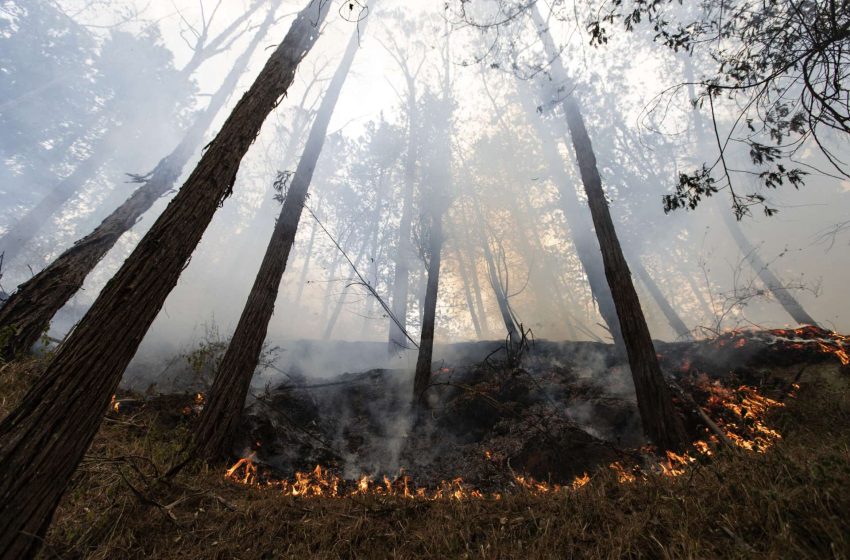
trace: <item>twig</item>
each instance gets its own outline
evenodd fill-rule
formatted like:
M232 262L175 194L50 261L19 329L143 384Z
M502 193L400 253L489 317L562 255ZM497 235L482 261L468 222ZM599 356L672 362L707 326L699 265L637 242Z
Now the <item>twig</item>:
M333 236L323 224L309 206L305 204L304 207L311 215L319 226L325 233L347 261L360 281L359 283L363 286L374 296L391 319L401 331L408 340L417 348L420 347L407 331L383 299L361 274L357 269L356 265L352 261L344 250Z

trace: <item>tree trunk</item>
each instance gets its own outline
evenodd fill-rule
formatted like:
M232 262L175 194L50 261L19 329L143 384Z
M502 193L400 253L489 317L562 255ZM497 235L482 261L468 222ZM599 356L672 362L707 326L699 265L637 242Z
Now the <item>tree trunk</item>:
M733 218L729 211L719 207L716 211L721 213L726 227L750 265L768 290L796 323L819 326L792 294L779 280L760 256L757 250L748 239L737 220ZM697 146L705 148L710 144L704 121L695 106L692 112L694 126L697 137ZM685 58L685 72L690 82L688 89L690 98L695 99L695 93L693 85L693 65L689 57Z
M458 269L463 287L465 300L477 339L482 339L482 332L469 284L469 276L464 262L462 253L460 249L456 247L456 256Z
M147 180L120 206L89 234L78 241L38 274L20 286L0 311L0 330L7 329L8 335L3 340L0 355L7 360L29 350L47 329L52 318L81 288L86 278L124 233L131 229L142 215L160 198L171 190L191 157L201 145L205 134L215 117L235 90L239 79L246 69L251 57L273 23L277 2L246 50L239 58L208 106L196 119L184 138L171 154L161 160Z
M725 225L747 261L768 290L797 324L804 324L819 326L817 322L813 319L789 290L779 280L759 254L758 249L752 245L740 225L730 212L720 209Z
M648 327L614 228L597 167L591 141L578 104L570 92L562 101L576 157L602 254L606 277L614 300L634 382L638 406L644 431L650 440L662 449L680 450L685 444L686 438L682 424L674 408L670 392L660 368ZM548 56L552 62L555 79L564 85L567 93L574 90L561 63L559 53L536 6L531 12Z
M653 298L679 339L691 339L691 334L684 322L661 291L657 284L646 269L639 256L635 255L631 262L631 266L637 276L647 289Z
M243 96L184 185L56 353L54 360L17 407L0 424L0 559L32 558L36 553L56 507L72 475L96 433L126 367L175 284L213 216L232 190L241 161L265 120L292 83L298 64L313 46L331 3L311 3L297 17L286 35L247 93Z
M391 355L406 347L407 338L402 330L406 327L408 293L409 293L410 257L412 251L411 234L414 191L416 176L417 148L417 141L416 136L418 129L415 82L409 75L407 80L408 94L408 144L407 159L405 167L405 179L402 214L400 223L391 306L392 312L399 324L390 319L388 349Z
M540 137L543 153L553 180L557 186L562 210L566 219L566 224L580 261L587 277L593 299L617 347L623 349L624 345L615 303L609 286L605 277L605 270L598 239L593 236L591 222L587 217L573 185L564 167L564 161L557 148L557 140L544 122L542 122L529 96L520 94L529 119Z
M442 213L438 211L433 213L430 231L430 256L428 267L427 283L424 302L424 310L418 355L414 380L413 402L416 407L425 405L425 393L430 383L434 340L436 307L438 296L440 265L443 240L442 227Z
M327 130L336 104L358 49L359 32L355 31L327 90L311 130L301 159L292 180L260 268L237 326L215 379L195 433L198 456L208 459L215 459L229 454L254 372L257 366L289 255L293 244L312 178L327 135Z
M34 239L45 224L55 214L72 198L76 196L101 167L115 152L122 136L119 131L112 131L95 141L91 149L92 154L78 164L72 173L55 185L45 197L18 220L0 239L0 253L4 254L6 262L10 262L19 256L28 243Z

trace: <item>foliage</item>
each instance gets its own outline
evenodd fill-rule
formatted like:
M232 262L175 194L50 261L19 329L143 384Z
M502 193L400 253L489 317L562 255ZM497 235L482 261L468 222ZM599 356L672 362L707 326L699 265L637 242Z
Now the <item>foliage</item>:
M674 194L664 197L665 211L696 207L702 198L725 188L729 188L735 214L739 219L750 212L751 206L761 206L768 217L775 213L761 193L737 193L733 173L754 174L761 186L771 190L786 184L799 188L804 182L805 171L790 165L799 163L795 158L808 145L818 149L838 177L850 178L850 170L831 145L850 134L850 87L847 80L850 40L850 10L846 1L820 2L816 0L724 0L720 2L705 2L683 9L670 0L609 0L600 13L588 26L592 44L607 44L611 24L619 20L629 32L646 20L655 33L655 40L675 51L686 50L693 58L710 59L715 67L708 77L697 83L702 89L693 101L696 109L709 107L714 131L703 131L704 141L711 135L718 154L716 161L680 178ZM730 145L744 145L755 171L737 171L727 162ZM719 125L727 119L717 114L716 101L726 99L734 109L728 133L721 134Z
M218 326L214 321L204 324L204 335L193 349L183 353L181 357L185 360L192 375L193 384L205 391L211 388L214 378L222 363L230 343L230 338L221 336ZM280 349L264 343L258 363L258 372L272 366Z

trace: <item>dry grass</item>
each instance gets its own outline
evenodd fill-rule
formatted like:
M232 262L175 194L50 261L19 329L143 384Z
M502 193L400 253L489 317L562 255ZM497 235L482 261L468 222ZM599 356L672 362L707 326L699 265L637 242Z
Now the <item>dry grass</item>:
M542 496L516 494L499 501L428 502L376 497L329 499L284 497L271 490L244 487L223 480L223 468L187 467L171 483L156 481L178 454L187 426L153 410L107 420L58 512L42 556L52 558L507 558L847 558L850 554L850 401L845 384L812 378L785 407L774 414L770 422L784 434L784 439L764 455L726 453L678 478L652 477L639 483L619 484L611 471L598 472L587 486L567 494ZM38 362L8 368L1 376L0 395L19 394Z

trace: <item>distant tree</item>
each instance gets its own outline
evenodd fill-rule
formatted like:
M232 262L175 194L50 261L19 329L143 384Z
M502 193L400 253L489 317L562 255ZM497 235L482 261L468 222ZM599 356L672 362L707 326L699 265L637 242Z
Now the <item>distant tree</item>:
M427 59L423 54L416 54L416 43L400 44L393 32L388 32L385 49L402 71L405 85L404 100L408 126L407 148L403 200L395 258L395 269L391 305L394 318L389 319L389 332L388 349L390 354L396 354L399 349L408 347L405 332L407 319L411 261L413 254L413 247L411 242L418 155L420 144L418 137L420 124L418 110L419 97L417 80ZM410 39L416 36L416 23L408 19L400 12L395 14L397 21L395 28L399 30Z
M310 2L296 17L289 31L233 111L181 189L59 349L55 357L18 406L0 424L0 550L3 558L32 558L38 551L55 509L74 472L95 435L125 369L182 272L218 208L231 193L241 161L267 117L290 87L298 65L315 43L332 2Z
M427 277L424 301L422 307L422 325L414 381L413 402L415 406L424 405L426 391L431 380L433 351L442 254L444 242L443 223L444 217L452 201L452 157L451 144L455 102L453 96L450 57L450 43L447 37L443 58L443 63L441 91L439 95L428 93L424 98L419 113L423 118L423 131L421 207L423 212L422 221L422 254L426 263Z
M336 105L358 49L364 23L353 34L341 61L322 100L296 171L286 189L282 208L260 267L237 326L214 382L195 432L196 449L199 456L208 459L215 459L231 454L233 441L254 372L257 366L277 297L279 288L296 235L312 178L327 135L327 130Z
M0 152L3 161L0 167L0 192L8 209L14 217L35 202L42 191L31 183L47 182L54 173L61 173L79 157L79 149L71 149L96 126L98 112L108 93L103 82L98 79L98 68L90 62L97 59L98 40L84 27L78 24L52 2L42 1L7 1L0 9L4 15L0 20L0 92Z
M188 162L201 146L205 134L215 118L237 87L239 79L245 71L252 56L274 21L274 13L280 4L279 0L271 5L266 19L257 31L246 50L237 60L217 92L211 98L207 108L199 112L180 144L167 156L163 158L151 173L139 179L141 184L131 196L90 233L79 240L44 269L20 286L0 310L0 332L5 332L0 349L0 357L10 359L29 350L47 329L52 318L82 286L86 278L122 235L134 226L138 220L154 203L171 190Z
M148 134L155 136L163 133L163 123L181 122L182 112L191 96L192 89L173 66L172 53L163 44L156 28L148 28L138 36L114 30L99 50L99 54L92 64L95 73L92 79L101 84L99 88L104 99L94 100L94 105L100 107L91 130L87 131L84 146L77 146L82 156L71 172L58 181L47 178L47 192L41 200L20 216L0 238L0 248L10 261L17 257L47 223L97 175L98 171L124 147L141 144ZM36 103L37 98L20 110L41 106L43 101ZM28 189L44 187L41 185L25 185ZM32 128L37 129L39 125L31 121ZM127 60L133 60L134 64L128 65Z

